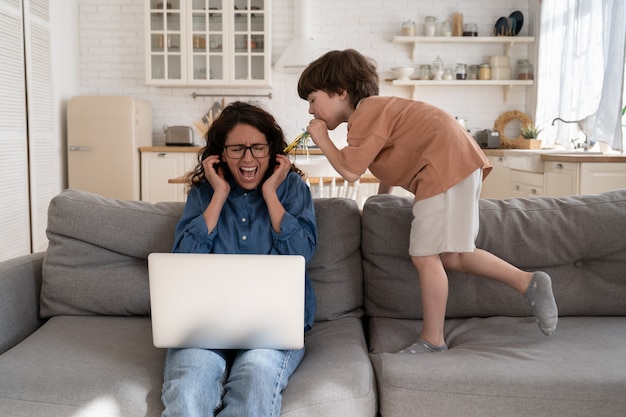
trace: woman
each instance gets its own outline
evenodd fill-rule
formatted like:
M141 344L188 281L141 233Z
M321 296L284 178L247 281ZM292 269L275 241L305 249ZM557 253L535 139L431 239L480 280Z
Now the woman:
M286 145L282 130L270 114L258 107L240 102L235 102L225 108L211 126L206 137L207 143L200 156L201 160L190 175L191 185L183 214L175 230L174 252L211 253L233 253L303 255L308 263L313 255L317 240L315 214L310 192L299 171L282 152ZM282 393L289 378L303 358L304 350L279 350L265 349L237 350L169 349L166 357L162 399L165 406L163 416L279 416L281 407ZM315 296L308 276L306 282L304 332L312 327L315 310Z

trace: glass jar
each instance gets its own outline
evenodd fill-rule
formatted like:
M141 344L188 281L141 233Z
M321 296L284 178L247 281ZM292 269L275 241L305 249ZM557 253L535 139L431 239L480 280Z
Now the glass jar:
M471 65L468 67L467 74L467 79L470 80L477 80L479 75L479 66L477 65Z
M424 32L425 36L429 36L430 37L435 36L436 32L436 18L432 16L426 16L424 26Z
M479 79L482 80L490 80L491 78L491 69L489 65L490 64L482 64L480 65L479 74Z
M478 28L476 23L468 23L463 25L463 36L469 36L474 37L478 36Z
M441 35L444 36L452 36L452 26L450 22L450 21L447 20L442 22L441 31L442 32Z
M446 68L442 77L444 81L445 80L447 81L449 80L453 80L454 78L453 70L450 68Z
M430 80L431 78L431 66L427 64L422 64L421 66L420 64L418 76L420 80Z
M402 27L402 35L405 36L415 36L416 34L416 26L414 21L408 20L403 22Z
M445 70L444 63L440 56L436 56L438 57L433 61L431 69L433 80L441 81Z
M456 79L459 80L466 80L467 78L467 72L466 65L462 63L457 63L455 70Z
M534 79L533 68L529 61L525 59L523 59L518 61L517 67L517 71L518 79L523 80L532 80Z

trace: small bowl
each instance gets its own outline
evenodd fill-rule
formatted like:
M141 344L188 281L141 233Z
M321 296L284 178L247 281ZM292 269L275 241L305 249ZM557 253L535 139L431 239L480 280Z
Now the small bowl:
M410 76L414 73L415 69L412 67L394 67L396 68L392 68L393 73L397 80L408 80Z

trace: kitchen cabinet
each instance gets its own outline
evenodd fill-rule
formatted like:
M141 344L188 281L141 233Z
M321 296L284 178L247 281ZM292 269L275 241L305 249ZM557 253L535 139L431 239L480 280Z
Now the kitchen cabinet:
M555 196L566 196L579 194L579 186L580 164L573 162L558 162L546 161L544 164L544 182L546 195Z
M580 163L580 188L577 194L595 194L617 189L626 188L626 163L616 163L601 162L597 163Z
M528 45L535 42L535 38L530 36L523 36L475 37L449 37L437 36L433 37L425 36L394 36L393 43L398 44L407 44L412 46L411 58L415 61L418 54L418 49L420 44L434 43L449 44L462 44L468 47L477 47L487 44L502 44L504 54L508 56L511 49L516 45ZM502 86L505 102L511 88L518 86L525 87L534 85L534 80L524 80L511 79L507 80L451 80L447 81L421 80L393 80L392 84L397 86L410 87L413 89L413 97L417 100L417 89L421 86L449 86L454 87L483 86Z
M510 169L510 185L509 189L510 197L535 197L544 195L544 174Z
M154 203L165 201L186 201L186 185L181 183L174 184L167 182L171 179L180 177L191 170L197 164L197 152L186 152L162 150L164 151L141 151L141 200Z
M545 153L541 155L540 166L532 166L533 170L526 171L512 168L510 180L510 194L506 197L543 195L556 197L583 194L595 194L626 187L626 158L621 156L613 156L598 154L594 155L585 153L564 155L557 152L553 154Z
M238 87L268 87L270 83L271 47L270 37L271 31L271 0L145 0L146 30L146 83L150 85L165 86L215 86Z
M480 197L483 198L491 198L502 199L510 196L509 188L510 180L510 169L504 165L504 158L500 155L486 155L493 167L491 173L487 176L483 182Z

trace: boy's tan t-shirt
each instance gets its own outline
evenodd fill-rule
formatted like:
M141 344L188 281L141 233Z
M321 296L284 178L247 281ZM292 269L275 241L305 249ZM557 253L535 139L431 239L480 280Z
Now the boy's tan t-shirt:
M385 97L373 96L362 100L348 120L347 146L339 152L345 167L354 173L363 174L367 168L383 183L394 186L400 186L413 193L417 201L442 193L463 180L478 168L483 168L483 178L489 173L492 167L485 155L476 142L462 126L447 112L427 103L394 97Z

